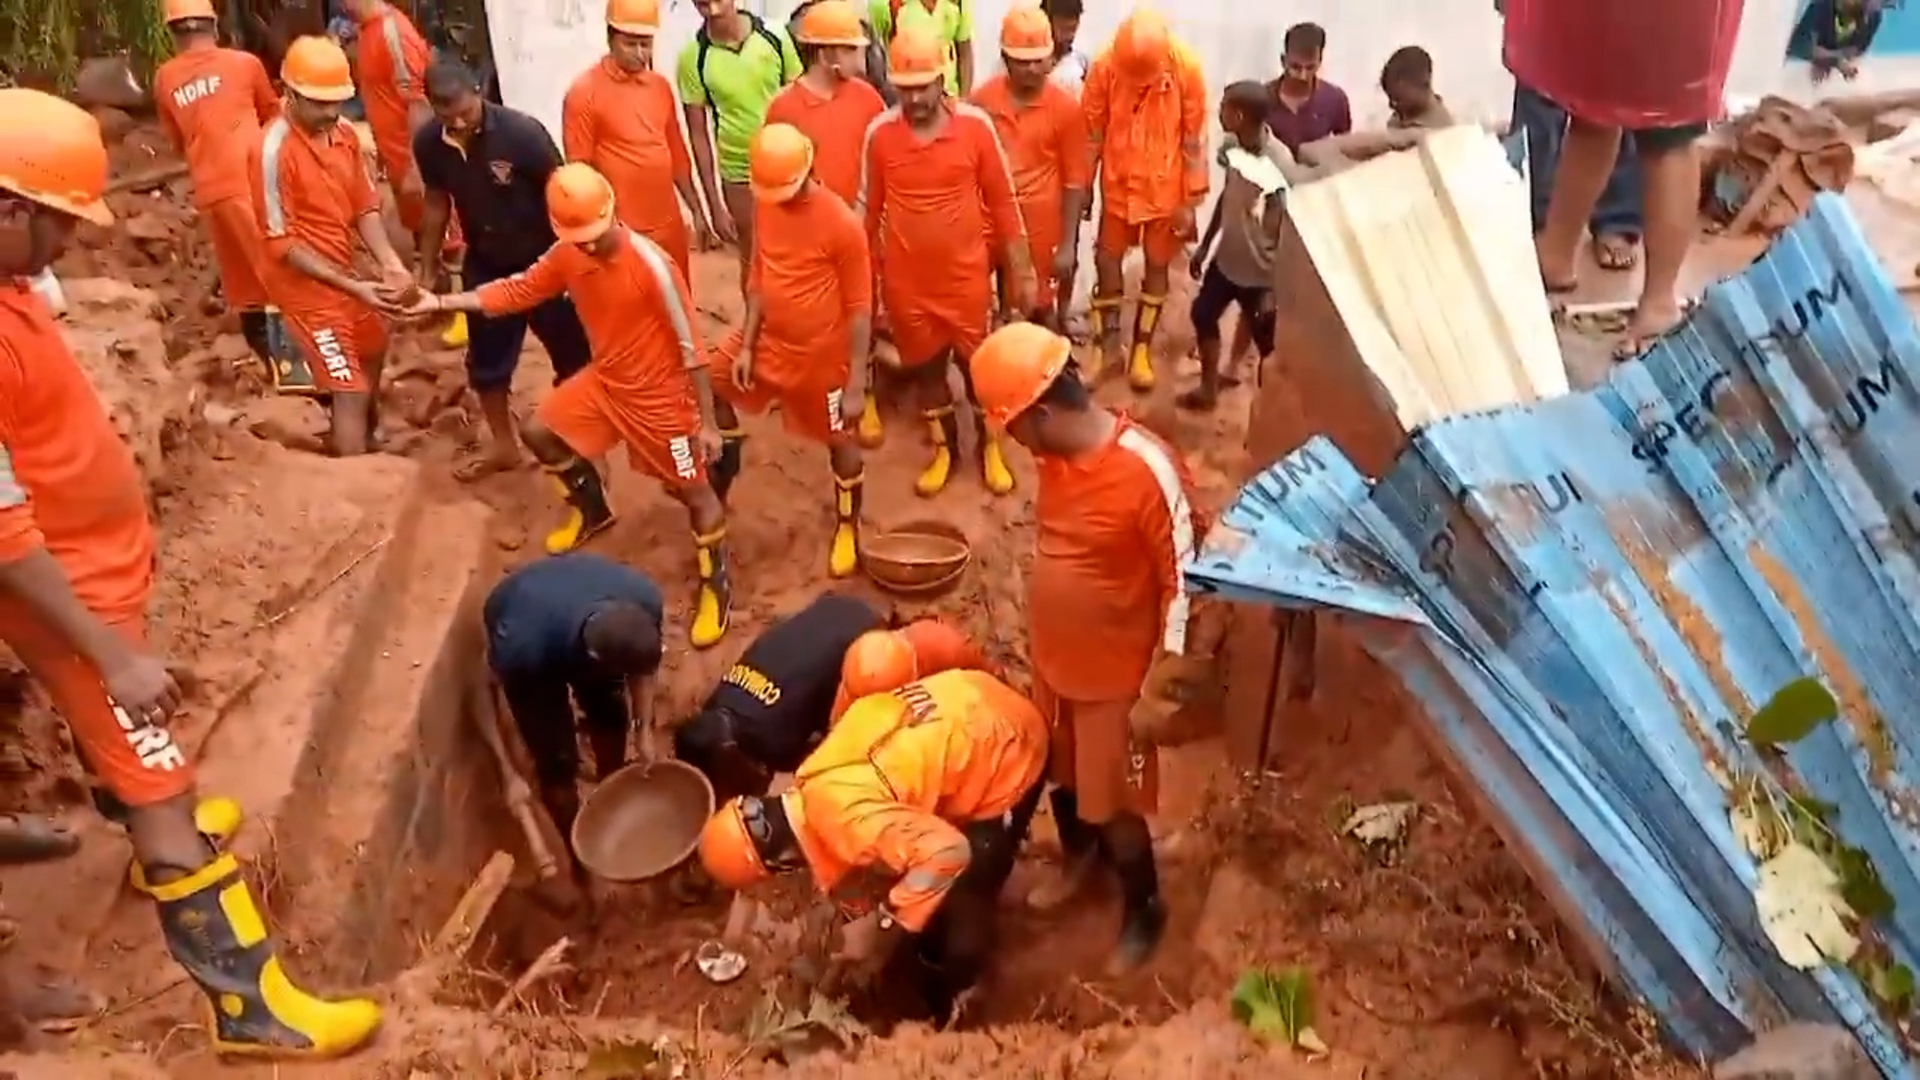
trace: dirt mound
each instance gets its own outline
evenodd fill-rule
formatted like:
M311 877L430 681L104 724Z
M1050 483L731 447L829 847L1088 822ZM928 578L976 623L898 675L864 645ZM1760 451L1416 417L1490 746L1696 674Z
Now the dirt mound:
M61 283L69 307L61 329L77 360L86 371L121 436L130 444L150 489L161 487L166 473L165 456L182 445L198 393L195 383L177 375L170 364L161 328L165 313L155 293L114 279L97 278L65 278Z

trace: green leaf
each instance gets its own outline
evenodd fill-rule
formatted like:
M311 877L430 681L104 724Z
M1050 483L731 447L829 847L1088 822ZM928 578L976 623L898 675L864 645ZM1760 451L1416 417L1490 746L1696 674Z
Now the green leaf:
M1762 748L1782 746L1799 741L1823 724L1836 719L1839 711L1838 703L1827 689L1815 678L1802 678L1784 686L1748 720L1746 732L1748 740Z
M1895 902L1867 853L1858 847L1838 846L1831 854L1830 861L1840 879L1840 895L1859 918L1868 920L1883 918L1891 914L1895 907Z
M1875 999L1897 1012L1905 1012L1912 1006L1916 992L1916 980L1914 972L1903 964L1896 962L1889 964L1877 962L1867 962L1858 966L1856 973Z
M1243 974L1234 987L1231 1000L1232 1013L1254 1036L1291 1046L1298 1043L1302 1033L1311 1029L1313 1018L1313 996L1308 976L1300 968L1289 968L1277 973L1263 969L1254 969Z

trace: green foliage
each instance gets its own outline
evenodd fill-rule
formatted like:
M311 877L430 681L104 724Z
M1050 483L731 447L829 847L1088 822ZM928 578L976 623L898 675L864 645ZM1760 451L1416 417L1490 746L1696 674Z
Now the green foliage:
M1313 1029L1314 997L1309 976L1301 968L1288 968L1277 972L1265 969L1251 969L1241 976L1233 989L1230 1004L1234 1017L1258 1038L1290 1047L1297 1047L1313 1054L1324 1054L1328 1050Z
M0 72L8 81L70 89L80 59L126 52L133 60L135 69L144 76L169 54L170 44L160 0L0 0Z
M1758 747L1772 749L1799 741L1822 725L1836 719L1840 710L1836 699L1816 678L1802 678L1784 686L1748 720L1746 731L1748 740Z

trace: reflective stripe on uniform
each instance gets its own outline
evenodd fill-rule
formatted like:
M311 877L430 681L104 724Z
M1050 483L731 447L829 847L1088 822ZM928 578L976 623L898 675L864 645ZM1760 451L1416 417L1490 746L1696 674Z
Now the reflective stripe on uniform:
M870 149L873 138L882 126L902 115L900 108L895 106L885 110L870 121L863 134L860 155L860 177L858 191L854 206L856 212L864 217L866 209L870 184Z
M1010 193L1014 196L1017 208L1019 190L1014 178L1014 172L1006 149L1000 138L990 113L970 102L954 101L955 118L968 117L976 120L985 127L989 139L995 150ZM1031 233L1032 227L1022 219L1023 232ZM989 219L992 214L989 207ZM1006 238L1009 242L1014 238Z
M285 237L289 228L289 220L281 189L283 166L282 156L285 152L291 132L289 121L283 116L272 121L264 132L261 153L261 176L264 199L265 219L262 226L269 237Z
M690 369L702 363L690 312L684 303L682 295L674 280L674 265L662 249L647 237L629 228L628 234L635 249L659 286L665 307L677 339L684 367Z
M1161 646L1167 654L1184 655L1191 602L1185 583L1183 567L1194 552L1195 542L1191 507L1181 482L1178 469L1165 449L1149 436L1134 428L1129 428L1121 432L1117 442L1118 446L1139 458L1152 473L1171 523L1172 550L1166 556L1172 561L1177 582L1174 595L1165 612Z
M390 52L396 84L402 92L413 90L414 80L406 59L403 42L403 37L396 17L390 15L382 20L384 42Z
M10 451L5 446L0 446L0 509L11 509L26 505L29 500L27 493L17 477Z

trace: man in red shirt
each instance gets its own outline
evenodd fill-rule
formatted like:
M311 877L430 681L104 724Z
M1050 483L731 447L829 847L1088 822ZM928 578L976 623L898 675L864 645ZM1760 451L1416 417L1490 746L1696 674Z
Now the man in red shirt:
M44 687L99 788L96 800L105 814L126 826L134 849L134 885L156 905L168 950L206 995L213 1046L223 1053L284 1057L338 1056L364 1045L381 1023L381 1007L369 1000L324 1001L291 985L237 859L203 835L197 821L193 763L166 729L182 695L166 664L147 645L144 622L154 579L156 542L139 471L45 305L25 283L56 258L79 219L110 226L113 216L102 201L109 164L96 121L75 105L32 90L4 89L0 99L0 229L7 231L0 289L0 637Z

